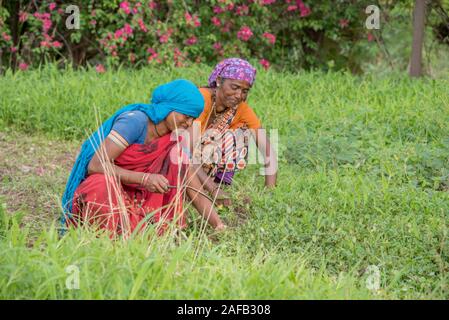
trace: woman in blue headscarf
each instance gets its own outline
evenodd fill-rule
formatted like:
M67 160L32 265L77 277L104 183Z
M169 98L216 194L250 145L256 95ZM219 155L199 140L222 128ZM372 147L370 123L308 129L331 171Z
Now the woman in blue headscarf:
M217 231L225 228L209 199L201 194L202 186L196 175L189 171L181 136L169 134L178 129L185 129L191 126L193 119L200 115L204 107L204 100L196 85L186 80L176 80L156 88L153 94L151 104L131 104L119 110L102 125L83 145L70 175L62 201L64 213L62 222L65 226L85 224L94 224L98 227L110 231L112 236L119 235L128 235L136 230L140 231L150 225L156 225L159 234L166 230L171 221L182 228L186 225L182 206L184 189L198 211Z

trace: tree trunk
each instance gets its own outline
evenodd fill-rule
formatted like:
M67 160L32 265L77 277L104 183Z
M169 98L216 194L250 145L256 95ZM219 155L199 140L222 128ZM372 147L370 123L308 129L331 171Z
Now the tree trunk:
M412 51L410 65L410 77L418 77L422 76L422 51L424 34L425 24L425 20L426 0L415 0L414 10L413 15L413 36Z
M19 31L19 22L18 17L19 19L20 5L20 1L16 1L18 2L13 3L9 9L10 9L10 18L9 16L10 24L10 28L13 42L13 46L17 47L18 45L20 36ZM10 66L13 70L14 71L16 70L17 60L17 54L18 53L15 52L11 53L11 66Z

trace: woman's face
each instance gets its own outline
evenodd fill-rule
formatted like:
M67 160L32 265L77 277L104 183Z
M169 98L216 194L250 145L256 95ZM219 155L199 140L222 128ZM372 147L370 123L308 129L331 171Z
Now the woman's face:
M174 131L176 128L181 129L186 129L192 125L194 118L180 113L175 111L173 111L167 116L166 120L166 124L168 128L170 131Z
M218 87L217 94L217 98L226 108L230 108L234 107L238 105L242 102L246 100L249 91L251 87L249 83L245 80L241 80L225 79L223 82L219 77L217 80Z

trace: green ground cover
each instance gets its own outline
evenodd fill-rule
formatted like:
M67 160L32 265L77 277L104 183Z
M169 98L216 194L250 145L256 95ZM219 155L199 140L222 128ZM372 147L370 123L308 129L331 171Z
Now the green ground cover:
M6 75L0 79L0 178L1 182L0 195L0 298L7 298L263 298L337 298L449 298L449 106L448 79L412 80L397 74L357 77L342 73L314 73L284 74L260 71L248 100L267 129L277 129L279 137L279 172L278 187L271 191L264 190L258 166L254 165L237 175L235 186L232 190L233 206L219 211L233 228L223 234L213 235L211 231L201 232L200 222L192 211L189 228L181 235L158 238L138 237L125 241L112 241L87 230L72 231L59 241L56 231L60 198L77 149L88 132L96 128L96 109L102 120L124 104L148 101L152 90L159 84L180 77L192 80L199 85L205 85L210 68L120 70L99 75L92 71L58 71L51 67L40 70ZM79 268L80 290L68 290L65 284L68 276L66 268L72 265ZM373 265L380 271L380 290L368 290L366 286Z

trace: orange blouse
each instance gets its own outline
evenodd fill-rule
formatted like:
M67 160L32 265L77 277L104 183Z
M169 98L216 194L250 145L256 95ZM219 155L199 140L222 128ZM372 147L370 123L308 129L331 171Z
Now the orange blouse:
M231 121L230 129L236 129L241 127L245 125L251 129L257 129L261 128L261 123L259 119L253 110L249 106L246 102L241 102L237 108L236 114L232 122ZM205 106L203 111L199 117L194 121L199 121L201 124L201 130L203 133L206 129L207 123L209 116L212 111L212 95L207 88L201 88L199 89L203 96L205 101Z

